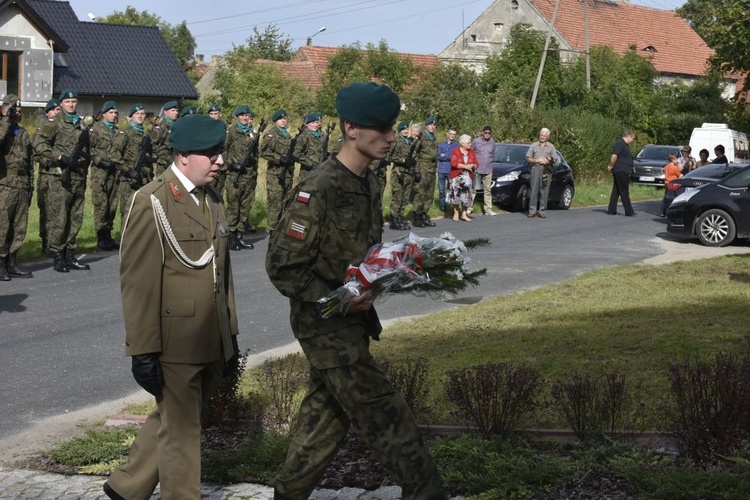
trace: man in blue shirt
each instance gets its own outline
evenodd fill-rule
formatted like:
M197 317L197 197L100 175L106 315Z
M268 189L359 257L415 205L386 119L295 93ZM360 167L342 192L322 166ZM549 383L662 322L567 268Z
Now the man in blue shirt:
M455 140L457 133L455 129L449 129L447 135L447 140L438 145L438 170L439 206L441 211L445 213L446 207L446 185L449 180L449 176L451 164L451 157L452 151L459 145Z

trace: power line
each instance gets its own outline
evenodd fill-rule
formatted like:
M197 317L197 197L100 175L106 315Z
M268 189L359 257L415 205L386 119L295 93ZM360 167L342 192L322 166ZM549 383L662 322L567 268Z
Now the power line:
M307 0L279 7L277 6L244 13L242 13L226 16L210 19L189 22L186 24L191 25L199 24L229 19L233 19L240 17L273 11L277 11L283 9L287 9L303 5L308 5L314 3L319 3L327 0Z

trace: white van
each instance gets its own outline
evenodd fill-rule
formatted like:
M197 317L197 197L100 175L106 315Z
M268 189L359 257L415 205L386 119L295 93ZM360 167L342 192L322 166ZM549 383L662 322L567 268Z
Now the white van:
M700 128L694 128L689 143L692 150L690 155L698 159L699 150L705 149L709 151L709 159L715 158L714 149L717 145L723 145L725 149L725 153L729 162L741 162L748 159L748 139L745 133L730 129L727 124L721 123L703 123Z

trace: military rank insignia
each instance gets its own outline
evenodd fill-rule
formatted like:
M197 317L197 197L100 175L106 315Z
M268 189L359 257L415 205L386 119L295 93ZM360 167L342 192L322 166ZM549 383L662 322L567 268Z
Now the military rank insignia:
M311 196L309 192L300 191L295 199L299 202L304 204L308 204L309 201Z
M308 227L302 222L292 220L289 226L285 233L290 236L300 240L304 240L308 233Z
M175 183L171 182L169 182L169 186L175 201L177 201L183 197L184 195L182 191L177 187Z

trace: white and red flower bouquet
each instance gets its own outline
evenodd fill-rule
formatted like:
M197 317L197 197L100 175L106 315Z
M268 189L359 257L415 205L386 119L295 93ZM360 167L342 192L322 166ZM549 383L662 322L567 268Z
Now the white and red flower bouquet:
M468 252L472 249L489 245L489 240L485 238L470 239L462 242L449 233L444 233L438 238L424 238L411 233L392 242L376 244L369 249L360 265L350 265L346 273L344 285L317 300L317 305L323 318L328 318L336 314L346 314L351 300L369 290L373 300L388 294L404 293L444 295L454 295L464 290L469 286L477 286L479 277L487 273L486 269L470 271Z

